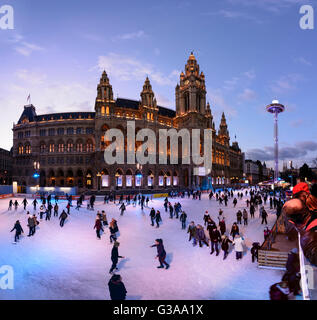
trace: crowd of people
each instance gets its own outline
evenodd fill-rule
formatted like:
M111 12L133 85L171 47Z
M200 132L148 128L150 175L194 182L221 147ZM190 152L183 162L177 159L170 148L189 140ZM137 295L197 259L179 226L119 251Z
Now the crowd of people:
M279 215L284 201L283 197L277 198L258 188L243 190L221 190L216 192L212 191L207 194L210 201L217 201L219 208L218 217L213 220L209 212L205 212L201 220L196 224L193 220L187 225L187 214L182 208L181 201L186 197L199 202L202 198L202 192L193 190L169 194L164 200L162 210L167 213L167 219L174 220L179 220L181 229L189 235L188 241L195 245L210 247L210 255L218 256L222 249L224 261L234 248L236 260L242 259L243 253L247 251L244 237L240 229L248 228L249 219L256 219L255 212L259 211L259 223L265 224L264 239L269 237L270 231L267 225L267 218L268 214L264 207L268 200L271 208L275 208ZM113 246L111 252L111 266L109 272L112 276L108 284L111 298L120 300L125 299L127 292L120 275L116 274L118 270L118 261L125 258L119 255L119 246L118 235L119 231L117 220L113 218L109 224L105 210L97 211L93 229L95 230L97 239L101 240L102 234L106 232L106 226L109 230L109 241ZM38 224L37 215L49 222L53 211L53 217L58 217L60 221L60 227L64 227L65 223L71 212L73 197L67 195L65 208L59 213L59 197L55 195L54 204L51 194L47 197L41 196L40 200L34 199L32 203L35 214L31 215L27 210L27 225L29 229L29 236L34 236ZM153 201L153 196L140 195L119 196L118 207L122 217L130 204L134 207L139 206L143 212L144 208L149 209L150 225L159 229L162 222L161 208L150 207L148 202ZM157 258L159 262L158 268L169 269L170 266L163 243L163 239L158 238L152 246L157 248ZM227 228L225 216L222 207L227 207L230 200L235 208L239 205L236 214L236 221L232 224L231 228ZM87 209L93 211L96 197L91 195L87 200L84 195L78 197L75 209L79 211L85 200L87 203ZM11 232L15 230L15 243L17 243L23 231L20 221L16 222ZM251 253L252 263L257 260L260 244L257 242L252 244ZM116 205L117 196L112 194L104 196L104 206L111 202ZM18 201L10 200L8 210L17 209L19 205ZM23 199L21 204L26 211L28 203L27 199ZM37 205L41 205L37 214Z

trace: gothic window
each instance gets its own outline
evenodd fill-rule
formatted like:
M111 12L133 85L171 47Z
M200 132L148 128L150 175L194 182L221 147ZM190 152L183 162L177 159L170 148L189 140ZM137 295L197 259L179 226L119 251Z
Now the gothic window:
M23 145L19 145L18 150L18 154L21 155L23 154L24 150L24 149Z
M49 136L54 136L55 134L55 129L51 128L53 129L49 129L48 134L49 132Z
M72 152L73 150L73 142L71 141L70 140L67 144L67 152Z
M59 143L58 146L58 151L59 153L63 153L64 151L64 143Z
M49 151L50 153L54 153L55 149L55 145L52 143L50 143L49 146Z
M26 154L30 154L31 152L31 148L30 144L26 144L25 148L25 152Z
M60 135L64 135L64 128L58 128L57 130L57 134Z

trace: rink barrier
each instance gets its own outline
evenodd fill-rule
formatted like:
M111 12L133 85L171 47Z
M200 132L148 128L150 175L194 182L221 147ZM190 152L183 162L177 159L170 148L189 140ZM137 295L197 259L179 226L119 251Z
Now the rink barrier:
M2 194L1 196L0 194L0 199L4 199L13 197L15 195L13 194Z
M62 195L58 196L59 200L67 200L67 199L65 195ZM41 198L41 195L35 194L33 194L32 196L33 200L34 198L39 199ZM72 200L77 200L81 197L78 195L72 195ZM51 199L54 200L54 197Z
M261 248L258 252L258 266L260 267L276 269L282 270L286 270L286 265L288 257L288 252L273 251L265 250L261 250Z

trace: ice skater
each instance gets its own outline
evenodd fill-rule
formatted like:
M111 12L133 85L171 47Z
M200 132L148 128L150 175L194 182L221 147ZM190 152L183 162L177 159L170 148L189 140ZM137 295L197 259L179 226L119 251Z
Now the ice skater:
M120 275L113 275L108 283L109 291L111 299L112 300L116 300L121 301L126 299L127 290L126 290L125 286L122 281L122 279Z
M11 199L9 202L8 212L9 211L13 210L12 209L13 204L13 200Z
M19 239L20 235L25 232L23 230L23 229L19 221L20 220L17 220L13 228L10 232L16 231L15 234L14 243L16 244Z
M156 209L152 208L149 215L151 220L151 225L154 226L155 217L156 215L155 210Z
M226 235L222 235L221 240L221 248L224 252L223 260L225 260L227 258L229 251L229 246L230 242L232 245L232 242Z
M121 210L120 216L121 215L123 215L125 210L126 210L126 207L123 201L119 209Z
M22 202L24 209L25 211L26 209L26 205L27 207L28 202L26 198L24 198Z
M238 234L236 238L233 242L233 244L235 248L236 256L236 260L242 259L242 255L244 250L243 246L244 244L244 238Z
M102 227L102 225L101 221L99 217L97 217L95 222L94 229L96 229L96 233L98 241L99 240L101 240L100 231L104 231Z
M180 216L180 220L182 225L182 229L186 229L186 225L187 213L186 215L185 211L182 211L181 215Z
M160 224L159 226L159 223L162 222L161 215L160 216L160 212L158 209L155 216L156 226L156 228L159 228Z
M60 220L60 227L63 227L66 219L67 219L68 216L66 212L64 211L66 210L63 210L59 218Z
M118 252L118 248L120 244L119 242L115 241L112 249L111 256L112 265L110 269L109 273L112 273L114 269L115 270L118 270L117 265L119 257L120 258L125 258L124 256L120 256Z
M157 249L157 256L154 258L159 259L160 264L161 265L156 268L164 268L164 264L166 266L165 269L167 269L171 266L165 261L166 257L166 252L164 248L163 241L162 239L156 239L155 242L155 244L149 247L156 247Z

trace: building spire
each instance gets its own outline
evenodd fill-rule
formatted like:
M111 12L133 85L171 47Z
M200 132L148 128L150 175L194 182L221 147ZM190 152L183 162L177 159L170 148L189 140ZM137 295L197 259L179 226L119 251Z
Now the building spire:
M140 94L141 98L141 102L143 106L152 107L156 107L156 100L154 97L154 93L149 79L148 76L147 76L144 83L142 92Z

